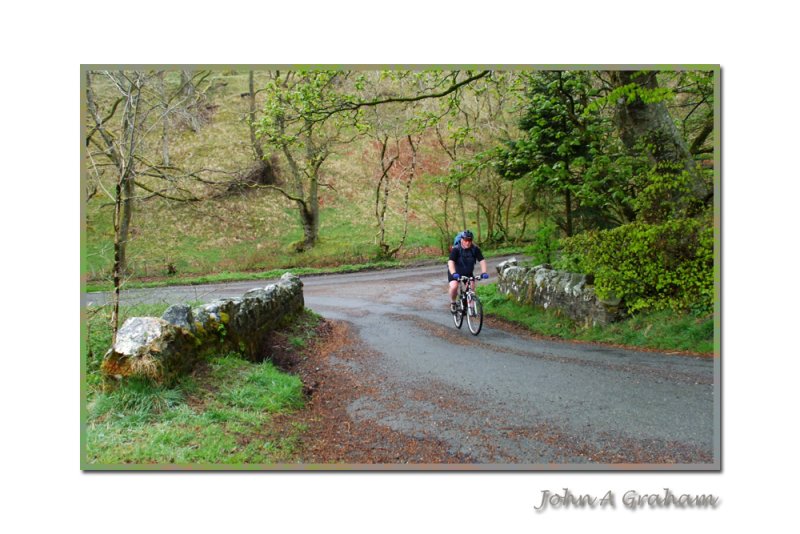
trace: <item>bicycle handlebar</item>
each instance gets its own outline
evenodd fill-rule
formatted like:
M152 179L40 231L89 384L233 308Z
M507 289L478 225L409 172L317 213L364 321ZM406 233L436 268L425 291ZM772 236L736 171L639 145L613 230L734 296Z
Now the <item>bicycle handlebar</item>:
M485 279L481 276L462 276L460 274L456 280L461 281L467 282L470 281L479 281L483 279ZM488 279L487 275L486 279Z

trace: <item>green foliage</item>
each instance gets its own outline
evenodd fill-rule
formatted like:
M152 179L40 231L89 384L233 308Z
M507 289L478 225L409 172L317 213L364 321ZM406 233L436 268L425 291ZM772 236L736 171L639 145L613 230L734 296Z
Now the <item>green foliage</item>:
M196 131L170 123L169 144L171 162L178 168L219 169L210 182L188 176L175 186L205 200L197 203L175 203L140 191L135 202L124 289L172 276L176 285L188 278L224 279L230 273L256 273L276 269L329 267L361 264L376 260L380 250L375 241L373 160L364 157L371 152L370 136L358 136L360 124L424 133L419 153L418 171L410 196L410 226L400 258L425 258L441 249L444 187L434 186L422 177L445 174L447 159L433 131L438 124L449 143L451 131L459 143L459 158L493 144L501 117L506 127L513 121L510 103L516 100L519 87L510 88L510 80L519 80L518 73L495 73L444 98L366 107L361 115L350 110L320 122L327 110L348 105L354 98L365 101L438 92L454 82L454 72L442 69L345 72L331 67L322 70L282 71L277 81L275 71L255 70L254 79L256 113L252 120L258 128L266 117L274 143L259 139L279 180L272 185L260 184L231 192L225 185L230 177L237 184L252 165L253 149L249 142L249 101L248 72L235 74L212 71L208 84L217 89L207 94L206 122ZM113 260L113 212L103 191L111 191L108 179L86 205L85 265L90 292L109 287ZM283 135L293 138L287 147L303 180L303 197L311 203L310 175L325 152L330 153L318 171L319 237L313 249L307 249L295 204L271 187L279 187L291 195L297 192L292 168L278 143ZM503 244L526 237L518 208L523 200L517 183L510 209L510 227L521 235L488 231ZM467 214L477 212L474 199L487 200L484 189L473 193L490 173L488 169L464 186ZM390 202L386 227L387 235L400 235L403 230L398 201ZM152 142L143 148L146 160L159 161L161 127L152 129ZM273 110L280 98L286 98L284 134L274 119L281 116L262 112L266 106ZM98 75L96 90L103 102L111 102L117 90ZM164 74L171 87L177 89L181 75L177 71ZM142 177L144 186L161 191L159 178ZM319 157L307 159L305 154L316 146ZM298 253L290 244L302 242L305 252ZM479 103L474 94L490 93ZM311 87L301 90L304 75ZM453 215L451 193L448 217ZM459 81L470 74L461 70ZM315 113L309 103L319 104ZM302 96L307 102L294 104ZM418 119L416 126L406 123Z
M609 117L592 111L591 104L599 98L599 90L593 82L591 73L584 71L533 72L527 79L527 100L525 110L519 124L524 136L495 148L493 166L500 175L510 180L525 179L536 192L557 195L560 207L548 210L548 215L566 231L575 233L583 228L605 227L626 222L631 213L631 176L639 162L630 159L624 154Z
M688 219L673 219L660 224L634 223L609 230L587 232L564 242L567 254L581 255L580 271L594 274L597 293L602 298L623 297L630 312L645 310L694 310L700 313L709 313L713 310L714 294L713 265L713 227L710 220Z
M623 102L632 103L638 100L646 104L652 104L669 101L675 97L674 92L669 88L663 87L647 88L638 83L633 82L622 86L616 87L604 96L595 100L586 108L585 113L590 113L598 111L604 106L610 104L617 104Z
M649 171L636 175L633 181L639 192L637 196L632 203L634 209L637 213L637 220L655 223L675 218L682 218L688 216L693 210L698 208L699 201L691 199L690 177L687 172L676 169L664 169L665 164L661 164Z
M551 264L555 261L558 248L558 230L553 222L546 222L537 229L533 237L533 244L526 249L526 253L531 257L531 262L535 265L547 263Z
M258 133L267 144L277 148L291 148L306 151L306 164L313 165L320 163L325 156L319 147L327 141L321 141L318 132L325 127L326 133L321 136L335 136L335 129L351 121L353 125L359 124L356 118L361 116L358 112L351 115L337 114L329 116L328 111L345 105L353 100L353 96L336 90L351 73L345 71L325 70L298 70L275 76L265 86L263 90L264 97L263 116L257 128ZM363 82L363 78L355 82ZM329 120L331 124L324 125Z

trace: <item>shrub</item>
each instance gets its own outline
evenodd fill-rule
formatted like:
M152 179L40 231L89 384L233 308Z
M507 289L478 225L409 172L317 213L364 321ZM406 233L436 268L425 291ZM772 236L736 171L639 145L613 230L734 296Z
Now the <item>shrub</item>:
M558 230L555 224L548 222L538 228L535 233L533 239L533 244L525 251L531 258L534 265L543 264L552 264L556 256L558 245Z
M641 310L692 310L698 313L709 313L713 310L714 288L713 226L710 220L688 219L675 219L660 224L632 223L609 230L587 232L564 241L565 252L572 257L580 257L580 270L595 276L596 291L601 298L619 297L625 300L629 313Z

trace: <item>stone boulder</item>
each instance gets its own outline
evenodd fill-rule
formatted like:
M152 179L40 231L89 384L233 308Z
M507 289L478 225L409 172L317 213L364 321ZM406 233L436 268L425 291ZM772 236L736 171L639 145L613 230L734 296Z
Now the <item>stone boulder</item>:
M150 317L133 317L126 320L118 332L116 342L104 359L100 370L108 377L118 379L129 377L136 377L168 382L193 369L195 364L196 338L189 332L162 319Z

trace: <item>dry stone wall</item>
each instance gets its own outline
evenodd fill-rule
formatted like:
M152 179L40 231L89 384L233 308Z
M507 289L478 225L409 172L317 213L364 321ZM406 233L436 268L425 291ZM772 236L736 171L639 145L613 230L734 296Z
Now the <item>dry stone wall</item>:
M219 300L193 308L185 305L171 306L160 318L148 317L135 317L127 319L118 332L116 342L104 359L101 369L106 377L117 379L128 377L140 377L169 382L182 375L191 372L198 363L212 354L224 354L235 351L254 361L259 361L268 356L267 340L271 332L288 323L304 309L303 284L297 276L286 272L278 283L249 291L239 298Z
M497 266L499 280L497 285L498 291L513 298L519 303L538 307L548 310L555 310L585 325L604 325L622 319L624 315L624 304L618 299L603 300L597 297L593 285L593 279L587 275L555 270L545 264L529 268L519 266L517 260L513 258Z

